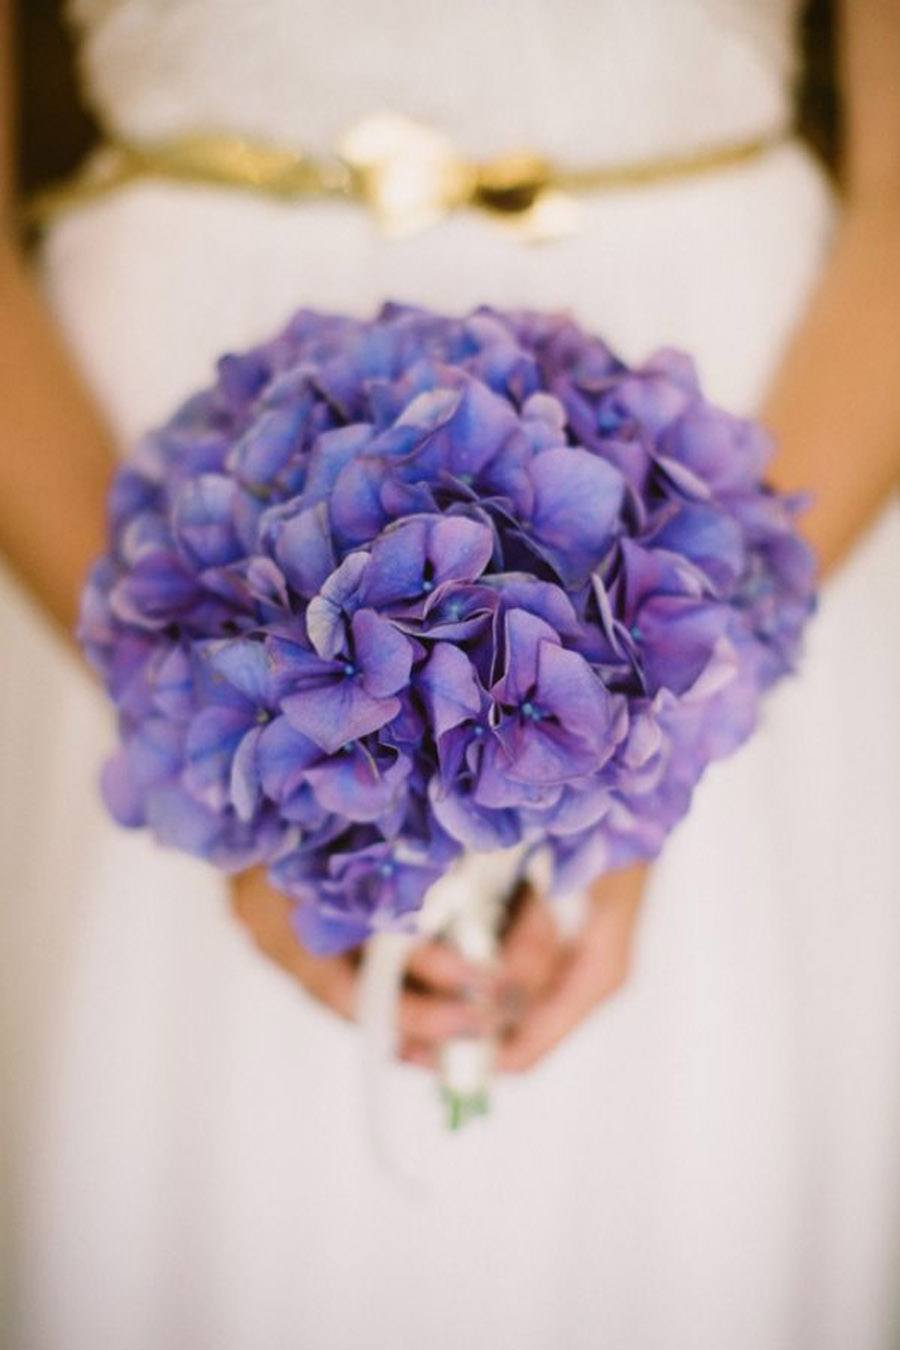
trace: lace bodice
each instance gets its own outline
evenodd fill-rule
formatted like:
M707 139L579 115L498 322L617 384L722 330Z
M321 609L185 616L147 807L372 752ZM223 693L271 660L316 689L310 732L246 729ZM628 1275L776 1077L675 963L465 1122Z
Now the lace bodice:
M329 151L346 128L365 114L388 109L406 114L450 133L462 150L481 156L524 146L567 160L621 161L776 129L790 119L796 4L791 0L474 0L230 0L70 0L69 13L80 34L83 77L88 97L109 128L134 139L165 137L189 131L233 131L315 151Z

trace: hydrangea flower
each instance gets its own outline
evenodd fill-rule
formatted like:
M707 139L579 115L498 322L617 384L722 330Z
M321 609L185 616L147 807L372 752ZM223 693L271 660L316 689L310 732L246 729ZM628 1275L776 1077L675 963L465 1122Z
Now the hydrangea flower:
M689 357L664 350L634 369L565 315L480 310L458 319L389 304L369 321L302 310L267 344L220 359L216 381L140 442L110 488L108 553L95 565L84 594L79 635L118 710L121 744L102 774L105 800L116 819L232 870L260 862L294 903L298 933L316 951L342 950L379 928L408 923L431 885L461 852L526 843L550 849L557 887L580 886L608 868L657 854L710 760L733 750L754 728L761 693L794 665L802 629L813 605L814 561L793 525L800 501L776 494L762 479L771 444L760 425L713 407L702 395Z

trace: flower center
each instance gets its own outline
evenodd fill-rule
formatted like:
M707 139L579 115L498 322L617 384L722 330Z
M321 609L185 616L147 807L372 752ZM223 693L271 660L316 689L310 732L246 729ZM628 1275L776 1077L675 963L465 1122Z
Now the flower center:
M612 408L604 408L599 411L597 418L597 429L603 432L607 432L615 430L621 423L622 419L620 415Z
M379 875L385 878L389 877L394 874L395 865L391 860L381 862L378 869Z
M540 721L544 715L542 711L537 707L530 700L526 700L521 706L520 710L522 714L526 719L534 721Z
M355 665L351 662L346 662L343 666L343 674L347 677L352 677L357 673Z

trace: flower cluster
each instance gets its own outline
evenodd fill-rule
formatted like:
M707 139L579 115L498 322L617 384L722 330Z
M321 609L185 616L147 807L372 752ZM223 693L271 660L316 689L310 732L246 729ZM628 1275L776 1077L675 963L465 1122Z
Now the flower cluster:
M120 747L103 772L104 797L116 819L231 870L264 862L275 885L295 900L298 934L313 950L339 950L411 914L457 853L530 842L550 848L557 887L570 889L613 866L657 854L708 761L733 749L753 729L760 693L791 666L813 599L814 561L792 525L797 505L761 482L771 443L761 427L709 405L686 356L666 349L635 369L565 316L481 309L459 320L389 304L370 322L302 310L272 342L219 360L217 380L139 444L110 489L108 553L95 565L84 595L80 636L119 711Z

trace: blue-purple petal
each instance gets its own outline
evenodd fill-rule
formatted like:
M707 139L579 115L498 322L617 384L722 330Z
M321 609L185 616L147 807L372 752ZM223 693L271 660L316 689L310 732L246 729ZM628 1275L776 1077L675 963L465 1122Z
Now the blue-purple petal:
M401 703L396 697L376 698L366 692L356 678L338 678L317 688L311 688L285 698L281 705L292 726L330 755L348 743L376 731L387 723L400 711Z
M384 698L397 693L408 684L413 660L413 648L411 642L389 621L370 608L359 609L353 616L352 623L353 648L362 687L370 695L376 698Z

